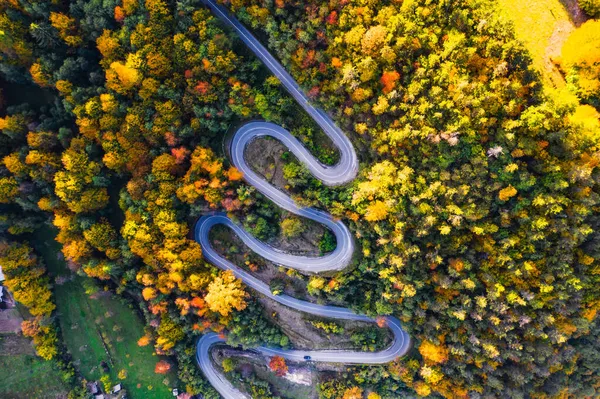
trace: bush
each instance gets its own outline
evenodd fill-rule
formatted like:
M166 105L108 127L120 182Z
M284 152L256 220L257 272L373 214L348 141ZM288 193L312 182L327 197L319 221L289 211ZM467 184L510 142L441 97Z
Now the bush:
M230 358L227 358L222 361L222 366L225 373L228 373L234 370L235 370L236 364L234 360Z
M283 235L287 238L294 238L298 236L305 231L305 227L300 219L293 217L284 219L281 223L281 228Z
M274 279L269 283L270 289L272 294L277 295L282 294L285 288L285 283L283 280L279 279Z
M600 17L600 0L579 0L579 5L582 10L588 15L593 18L597 18Z
M321 253L326 253L331 252L335 249L337 244L336 241L335 236L328 230L326 230L319 242L319 249Z

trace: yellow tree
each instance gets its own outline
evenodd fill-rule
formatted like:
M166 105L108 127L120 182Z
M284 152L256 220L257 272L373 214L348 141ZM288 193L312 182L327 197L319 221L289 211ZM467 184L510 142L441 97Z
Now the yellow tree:
M363 397L363 392L362 388L358 387L353 387L345 390L342 399L362 399Z
M385 27L380 25L376 25L368 29L364 35L361 41L362 48L363 52L370 55L374 55L386 44L387 40L388 31Z
M388 213L388 207L385 202L378 200L368 205L365 215L365 220L371 222L383 220L385 219Z
M56 173L54 177L55 187L55 192L60 199L65 203L70 210L76 213L91 212L103 208L108 202L108 193L105 187L96 187L93 180L101 174L101 164L90 159L85 149L86 142L83 138L72 139L70 148L63 153L62 158L64 169Z
M107 87L115 91L120 94L125 94L134 87L140 83L142 76L137 69L127 64L115 61L111 63L110 68L106 71Z
M49 18L51 23L53 27L57 29L61 38L70 46L79 46L82 42L82 36L78 32L75 22L75 19L61 13L51 12Z
M239 311L245 309L246 305L245 299L246 293L242 287L241 281L237 279L231 271L224 271L209 284L208 289L208 293L204 298L208 306L211 311L220 313L223 316L227 316L235 309Z
M578 93L583 99L594 98L598 99L600 90L600 20L589 20L571 34L563 46L561 53L560 66L568 74L577 76L576 85Z
M0 203L10 203L18 194L18 184L15 178L9 177L2 177L0 180Z
M48 86L48 82L50 77L48 73L44 71L40 63L33 63L30 68L29 70L33 81L37 84L42 87L44 87Z
M113 36L111 31L105 29L102 35L97 38L96 43L98 49L103 57L101 64L107 66L111 64L119 54L120 46L119 42L117 37Z
M109 258L114 259L121 253L116 246L117 242L117 233L107 220L101 220L99 223L95 223L82 233L89 244L98 250L106 253Z
M442 345L436 345L430 341L424 340L419 347L419 351L421 355L422 355L426 362L435 364L440 363L445 363L448 359L448 349Z

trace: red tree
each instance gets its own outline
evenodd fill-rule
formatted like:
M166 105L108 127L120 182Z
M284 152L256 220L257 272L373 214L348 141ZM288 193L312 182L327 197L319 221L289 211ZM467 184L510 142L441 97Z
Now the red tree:
M155 373L160 374L165 374L170 370L171 366L167 361L163 360L162 360L158 362L155 367Z
M178 164L182 164L190 153L190 150L182 146L180 147L171 149L171 155L176 158L175 159L175 163Z
M384 86L383 91L384 93L388 93L390 92L395 88L396 82L400 77L399 73L395 71L388 71L384 72L381 78L381 82Z
M279 356L273 356L269 364L270 369L278 376L281 377L287 374L288 370L288 367L285 361L285 359Z
M326 19L326 22L331 25L333 25L337 24L338 19L338 15L336 11L335 10L331 12Z
M210 85L209 83L204 81L200 81L196 86L195 89L197 93L204 95L208 93L210 89Z

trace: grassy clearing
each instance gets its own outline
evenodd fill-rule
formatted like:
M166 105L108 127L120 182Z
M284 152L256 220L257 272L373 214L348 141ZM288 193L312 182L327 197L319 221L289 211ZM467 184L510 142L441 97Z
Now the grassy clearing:
M533 0L529 1L515 0L498 0L497 4L503 17L513 22L517 38L524 44L531 54L534 66L542 73L545 83L558 88L564 86L564 78L551 59L558 56L563 43L575 27L568 12L560 0Z
M85 293L84 284L86 278L74 275L68 270L64 261L58 259L57 255L60 251L60 245L54 241L55 232L46 225L36 233L35 241L37 250L44 258L50 273L54 277L62 277L68 281L56 285L54 290L58 316L64 341L73 358L75 365L87 380L98 380L104 373L100 365L103 360L109 367L109 374L113 382L119 381L117 375L123 369L128 375L122 382L132 399L154 399L165 398L171 395L170 388L177 385L176 374L159 375L154 373L154 366L161 359L154 355L152 346L138 347L137 341L144 333L144 325L131 305L109 292L100 292L91 297Z
M45 361L36 356L30 339L20 335L12 334L0 335L0 397L5 399L20 398L53 398L66 397L70 387L62 380L61 372L55 368L53 363Z
M63 381L59 371L56 368L53 363L45 361L38 357L31 355L15 355L11 356L0 356L0 397L6 399L29 398L34 399L66 397L69 391L69 387Z

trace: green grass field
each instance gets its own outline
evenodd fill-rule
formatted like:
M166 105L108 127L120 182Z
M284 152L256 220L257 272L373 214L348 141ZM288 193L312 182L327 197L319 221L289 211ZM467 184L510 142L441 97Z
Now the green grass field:
M0 397L6 399L15 399L19 398L38 399L66 397L66 394L70 391L68 385L63 382L60 372L56 368L53 363L45 361L38 357L30 355L14 355L10 356L0 356Z
M34 355L34 351L31 340L21 335L9 334L2 334L0 338L0 398L7 399L27 398L40 399L66 397L70 387L62 380L62 374L51 362L47 362Z
M119 371L125 370L127 377L121 381L129 393L128 397L135 399L156 399L170 397L170 388L177 386L177 380L174 372L164 375L154 374L154 366L161 359L154 355L152 346L138 347L137 341L144 333L144 325L132 307L123 300L109 292L100 291L91 298L85 292L83 285L85 278L75 275L68 270L64 261L58 259L57 255L60 251L60 245L54 241L54 231L46 226L38 231L35 242L38 253L44 257L50 273L53 277L61 276L69 279L65 283L55 285L55 298L58 316L65 344L72 355L75 365L87 380L98 380L103 373L99 363L103 361L109 364L111 380L117 383ZM168 385L163 384L163 380L168 381Z
M564 80L559 70L552 62L552 58L558 56L563 43L574 28L574 25L568 12L560 0L535 0L531 1L513 0L499 0L497 4L504 18L513 22L517 38L524 44L531 54L534 66L542 73L545 83L549 83L551 86L561 88L564 84Z

